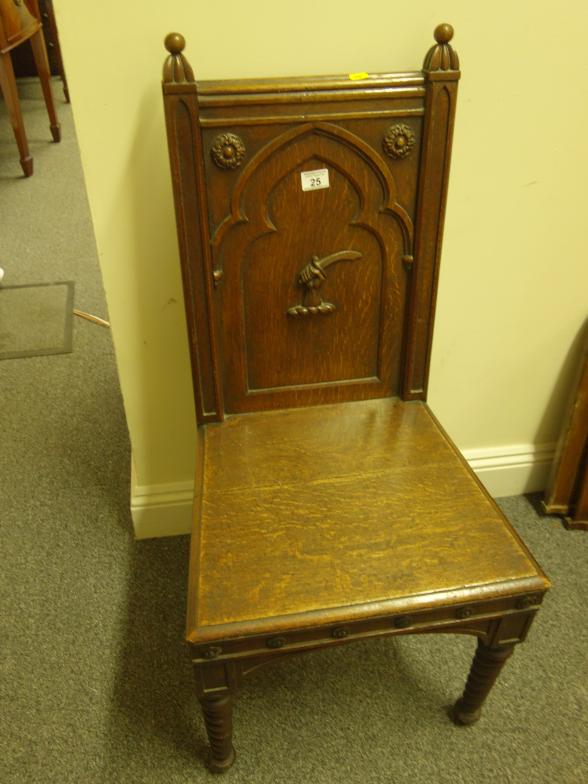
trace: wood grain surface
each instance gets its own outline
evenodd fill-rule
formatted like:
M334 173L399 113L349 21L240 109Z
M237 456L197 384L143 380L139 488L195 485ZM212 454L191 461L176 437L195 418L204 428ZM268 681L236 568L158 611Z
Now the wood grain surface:
M583 466L580 469L578 477L577 494L572 515L565 519L566 526L571 529L576 529L588 531L588 455L586 455Z
M584 500L580 498L582 491L582 477L588 470L588 321L584 327L583 349L575 381L570 390L570 398L562 426L544 500L545 512L552 514L562 514L574 516L576 505L584 506L586 516L587 492L584 488Z
M224 423L205 427L202 519L196 523L193 545L198 551L197 583L190 587L197 595L189 625L191 629L289 615L345 605L387 601L422 594L446 594L467 586L471 596L488 585L537 577L536 590L547 587L539 569L492 500L484 493L424 404L387 399L229 417Z

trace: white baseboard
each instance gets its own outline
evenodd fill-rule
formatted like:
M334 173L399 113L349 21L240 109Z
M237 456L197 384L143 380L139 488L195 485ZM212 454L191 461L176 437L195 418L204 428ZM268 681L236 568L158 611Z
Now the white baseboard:
M136 539L187 534L191 532L192 510L194 487L193 482L184 482L159 485L134 486L131 497L131 512Z
M524 444L478 449L463 450L463 454L470 466L492 496L496 498L539 491L545 489L555 450L555 444L534 445Z
M529 444L465 450L464 457L493 497L501 497L539 491L545 488L556 444L534 445ZM131 510L135 533L137 539L186 534L190 533L192 517L193 482L146 486L135 486L131 500Z

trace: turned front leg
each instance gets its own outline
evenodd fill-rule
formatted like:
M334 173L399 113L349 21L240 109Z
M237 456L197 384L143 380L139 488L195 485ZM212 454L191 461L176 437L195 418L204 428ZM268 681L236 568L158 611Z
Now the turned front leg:
M234 763L235 753L232 741L232 697L229 693L221 696L204 696L199 698L210 746L210 752L208 762L209 769L214 772L224 772Z
M502 668L512 653L514 648L513 644L492 647L484 645L479 639L476 652L462 697L455 703L452 713L452 717L455 723L463 725L470 725L474 723L480 718L482 706Z
M208 767L212 772L219 773L226 771L235 761L235 752L232 741L232 716L233 698L237 692L240 680L240 668L236 663L220 662L195 662L194 670L196 678L198 699L200 703L210 747L208 759Z

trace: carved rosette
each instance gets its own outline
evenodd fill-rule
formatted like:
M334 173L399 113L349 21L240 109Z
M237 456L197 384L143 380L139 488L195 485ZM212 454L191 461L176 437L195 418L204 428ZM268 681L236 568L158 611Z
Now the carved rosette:
M228 169L235 169L239 167L246 153L246 148L241 138L235 134L231 133L224 133L217 136L210 151L213 161L219 168Z
M414 133L407 125L401 124L395 124L388 129L383 139L382 145L385 153L389 156L395 159L402 159L409 156L415 144L415 137Z

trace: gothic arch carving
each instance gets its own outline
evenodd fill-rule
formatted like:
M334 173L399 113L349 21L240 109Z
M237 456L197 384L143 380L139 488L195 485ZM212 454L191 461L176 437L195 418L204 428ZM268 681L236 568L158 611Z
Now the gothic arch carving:
M327 122L305 123L282 134L263 147L249 162L245 167L234 188L231 198L229 213L219 225L213 235L212 244L215 249L219 250L228 232L236 225L253 221L260 216L246 214L243 204L243 198L249 182L265 161L281 149L286 147L308 135L315 133L331 139L353 149L363 160L368 162L369 168L378 179L382 192L382 203L380 211L392 215L398 223L402 232L404 256L412 259L413 247L413 223L408 213L397 200L397 187L393 177L381 155L357 135L348 130ZM346 170L345 175L352 184L361 200L361 189ZM344 167L332 159L331 164L340 171L344 171ZM268 229L272 230L271 221L267 215L264 222ZM299 164L304 162L306 155L302 155Z

